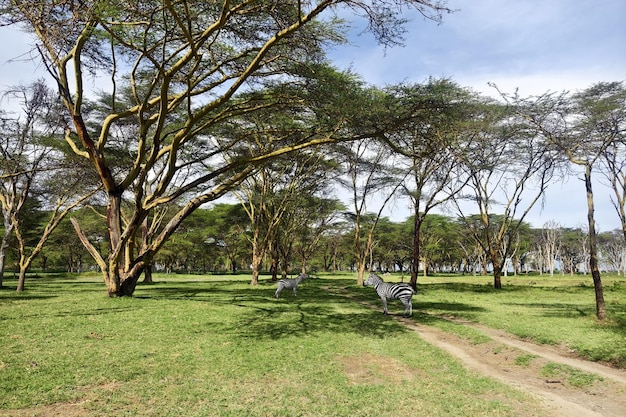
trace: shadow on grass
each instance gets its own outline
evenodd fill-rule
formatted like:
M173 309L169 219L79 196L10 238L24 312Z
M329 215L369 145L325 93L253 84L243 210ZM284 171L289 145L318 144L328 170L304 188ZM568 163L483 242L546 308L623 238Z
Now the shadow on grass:
M365 310L361 312L336 312L328 308L308 307L299 302L296 315L288 311L263 317L257 316L239 319L238 332L240 337L254 339L277 339L295 336L300 337L322 332L343 334L350 333L357 334L364 337L381 338L408 332L409 330L379 313Z
M616 332L622 335L622 337L626 337L626 312L622 312L622 314L620 315L612 315L614 324L614 328Z
M276 284L266 280L254 288L246 283L221 282L187 283L178 282L172 285L168 284L159 285L136 297L146 299L174 299L240 307L249 310L244 315L238 316L236 325L230 329L239 337L249 339L276 339L295 336L299 337L322 332L352 333L367 337L382 338L395 334L409 332L405 327L383 315L378 311L370 310L360 305L357 301L321 288L326 285L348 286L355 284L352 280L346 281L314 279L299 285L296 298L290 291L283 291L278 299L273 298ZM221 325L212 322L211 327Z
M418 294L420 291L439 290L445 290L451 292L459 292L466 293L470 292L475 293L491 293L495 294L502 293L508 293L522 291L527 291L529 287L527 286L511 285L503 284L502 289L495 289L493 283L487 284L476 284L460 282L458 283L428 283L422 284L418 282Z
M521 307L533 310L535 314L550 318L560 318L595 317L596 313L596 308L595 304L589 303L584 305L568 303L551 302L553 303L508 303L504 304L514 307ZM623 335L626 335L626 304L616 303L606 305L607 313L609 319L603 327L613 329Z
M454 313L471 312L484 312L488 311L487 309L473 305L462 303L438 302L423 302L419 301L417 307L427 310L438 310L454 314ZM414 301L414 308L416 307L416 303Z
M57 295L37 292L37 293L26 291L17 293L17 284L13 285L6 285L6 279L2 287L0 287L0 302L4 301L8 302L13 301L41 300L56 298L59 296Z
M590 304L589 305L581 306L577 304L567 303L554 302L550 303L506 303L503 305L508 305L514 307L520 307L529 309L540 312L538 313L544 317L555 318L580 317L591 316L595 314L595 306Z
M57 298L57 296L51 295L42 295L18 293L15 292L15 288L11 291L4 292L0 291L0 302L22 301L33 300L43 300Z

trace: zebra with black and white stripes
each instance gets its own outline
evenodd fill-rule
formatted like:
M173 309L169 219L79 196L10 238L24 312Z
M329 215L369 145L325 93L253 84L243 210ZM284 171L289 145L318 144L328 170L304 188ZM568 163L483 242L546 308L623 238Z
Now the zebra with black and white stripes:
M297 287L303 279L309 278L307 274L301 273L297 278L293 279L289 279L285 278L281 279L277 282L277 288L274 295L278 299L280 292L284 289L292 289L295 297L296 295L296 291Z
M404 305L406 307L402 317L412 316L412 297L415 293L412 287L406 283L385 283L382 278L372 273L363 284L365 286L373 286L376 290L383 303L383 314L388 315L387 303L387 299L399 299Z

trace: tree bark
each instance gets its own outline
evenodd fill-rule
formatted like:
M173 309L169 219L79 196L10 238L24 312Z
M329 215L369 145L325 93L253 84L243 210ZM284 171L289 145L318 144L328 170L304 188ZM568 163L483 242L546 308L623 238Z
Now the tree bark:
M491 253L491 257L493 269L494 285L494 289L502 289L502 281L501 281L503 266L499 258L497 251L492 249Z
M26 274L26 270L22 268L20 268L18 282L16 291L19 292L23 292L25 288L25 282Z
M144 278L143 282L149 284L150 284L154 283L153 278L153 269L151 264L147 264L144 270Z
M258 285L259 281L259 271L263 256L258 240L258 234L255 230L255 236L252 243L252 275L250 285Z
M146 216L142 223L141 229L142 241L142 252L144 252L148 249L149 245L148 221L148 217ZM154 282L152 273L153 271L152 265L152 261L149 261L144 269L144 278L143 282L148 284L152 284Z
M8 242L10 235L12 232L13 226L11 222L5 221L5 230L4 234L0 243L0 289L3 285L3 280L4 276L6 255L6 251L8 247Z
M419 215L419 208L418 204L414 204L414 221L413 246L413 259L411 271L410 285L415 291L417 288L417 283L419 267L420 257L419 243L421 223Z
M606 309L600 272L598 264L597 243L595 227L594 209L593 194L591 176L591 164L585 164L585 182L587 198L588 214L589 252L590 252L589 265L594 284L596 307L596 315L598 320L606 320Z
M493 274L494 278L494 289L501 289L502 287L501 277L502 275L501 268L496 268L494 265L494 270Z

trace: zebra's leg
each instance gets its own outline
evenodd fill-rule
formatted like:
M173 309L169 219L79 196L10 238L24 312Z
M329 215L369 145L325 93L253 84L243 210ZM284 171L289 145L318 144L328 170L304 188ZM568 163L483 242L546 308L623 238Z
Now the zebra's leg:
M293 293L294 297L298 296L296 294L297 287L294 287L293 289Z
M387 303L386 297L380 297L383 305L383 314L386 315L388 314Z
M403 317L411 317L412 315L412 303L410 299L406 300L404 300L403 303L405 306L405 310L403 314Z
M282 291L282 287L278 287L277 290L276 290L274 295L277 300L279 297L280 292Z

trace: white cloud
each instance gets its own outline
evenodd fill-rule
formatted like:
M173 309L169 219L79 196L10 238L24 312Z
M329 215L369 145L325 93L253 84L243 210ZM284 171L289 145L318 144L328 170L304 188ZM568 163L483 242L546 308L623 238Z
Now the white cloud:
M519 80L544 85L564 78L577 81L576 89L584 88L598 81L626 80L626 54L623 42L626 37L626 25L622 24L626 16L626 3L622 0L606 0L599 8L597 2L556 0L547 1L531 0L512 2L493 0L450 0L449 6L459 11L445 17L443 24L439 25L415 15L407 28L405 46L385 50L376 44L371 36L352 34L352 45L337 48L331 55L335 63L342 68L351 67L370 83L380 85L405 81L420 82L429 77L449 77L457 81L471 80L472 85L486 85L488 81ZM549 87L545 90L561 90L563 82ZM571 89L573 84L569 83L564 88Z
M488 95L498 95L487 83L495 83L502 92L513 93L517 88L521 96L539 95L547 92L578 91L602 81L626 81L626 24L626 0L605 0L601 2L578 0L535 0L513 1L491 0L449 0L449 7L459 10L453 14L445 16L443 24L437 25L416 15L407 28L405 46L385 50L366 35L352 37L353 45L338 48L330 55L339 68L351 68L371 84L382 85L403 82L422 82L429 77L448 77L463 86ZM535 227L540 227L550 219L568 227L575 227L586 222L587 205L584 186L578 177L572 176L563 183L553 184L548 191L543 209L539 206L534 208L527 220ZM610 202L610 189L598 182L595 187L596 219L599 230L605 231L620 227L618 218ZM406 202L399 201L384 214L398 222L411 215Z

